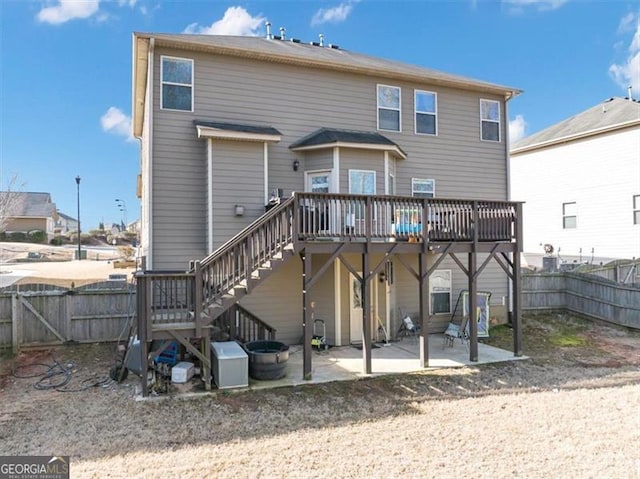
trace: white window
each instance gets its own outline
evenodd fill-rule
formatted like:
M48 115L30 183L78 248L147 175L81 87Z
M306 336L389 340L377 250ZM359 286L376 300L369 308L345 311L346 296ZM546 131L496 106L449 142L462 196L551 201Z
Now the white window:
M315 193L329 193L331 190L330 185L331 175L331 171L324 171L320 172L307 172L307 191Z
M412 178L411 182L412 194L413 197L426 198L433 198L435 195L435 180L431 179L424 179Z
M415 134L437 135L437 100L436 93L427 91L415 90Z
M577 206L575 202L562 203L563 225L563 229L573 229L577 227Z
M481 133L481 139L487 141L493 141L500 142L500 103L497 101L480 99Z
M161 100L161 109L170 110L193 111L193 60L189 59L161 56L161 81L162 85Z
M401 92L399 87L381 85L377 85L378 130L401 131Z
M376 172L371 170L349 170L349 194L355 194L376 195Z
M389 174L388 179L388 194L390 195L394 195L396 194L395 187L395 175L393 174Z
M633 198L633 224L640 225L640 195L634 195Z
M430 306L431 314L451 314L451 270L435 270L430 276L429 280Z

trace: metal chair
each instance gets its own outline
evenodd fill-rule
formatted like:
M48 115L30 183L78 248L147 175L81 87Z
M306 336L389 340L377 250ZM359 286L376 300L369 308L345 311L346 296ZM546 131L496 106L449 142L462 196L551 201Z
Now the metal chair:
M463 317L460 325L450 322L448 326L443 335L443 350L445 346L453 347L454 345L455 339L460 338L461 342L465 345L466 349L468 350L469 335L467 329L468 317Z
M397 335L400 339L407 335L413 336L417 341L417 336L420 332L420 325L415 324L409 315L404 315L402 321L401 325L398 331Z

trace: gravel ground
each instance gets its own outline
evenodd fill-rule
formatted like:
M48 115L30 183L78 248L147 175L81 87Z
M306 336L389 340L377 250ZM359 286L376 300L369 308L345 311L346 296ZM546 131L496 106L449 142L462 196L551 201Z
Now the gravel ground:
M22 354L16 359L5 358L0 365L0 455L71 455L71 477L119 478L193 477L248 478L259 477L458 478L464 475L479 478L640 478L640 333L563 316L525 318L524 351L529 360L483 366L244 393L221 393L188 399L177 396L143 401L134 400L135 378L69 393L33 389L34 379L19 379L9 374L13 365L21 375L38 368L30 363L51 363L53 356L63 363L76 363L69 389L93 384L109 370L113 345L83 345ZM510 330L498 327L489 342L498 346L510 343Z

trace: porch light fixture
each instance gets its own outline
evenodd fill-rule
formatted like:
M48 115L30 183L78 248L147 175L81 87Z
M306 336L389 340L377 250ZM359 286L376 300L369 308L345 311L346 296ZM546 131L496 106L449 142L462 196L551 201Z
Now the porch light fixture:
M300 163L298 159L294 160L292 165L293 167L293 171L296 172L298 171Z
M235 205L234 208L235 216L244 216L244 205Z

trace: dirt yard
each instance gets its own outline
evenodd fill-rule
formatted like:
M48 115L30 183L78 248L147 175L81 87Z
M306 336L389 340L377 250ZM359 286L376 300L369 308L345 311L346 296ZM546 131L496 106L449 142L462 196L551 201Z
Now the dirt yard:
M22 354L14 360L4 357L0 379L0 455L71 455L71 477L120 478L272 478L357 478L640 478L640 333L563 316L541 316L525 318L524 351L532 359L483 366L244 393L221 393L188 399L169 398L134 401L135 376L122 383L93 386L109 370L113 345L76 346ZM68 389L88 388L81 392L58 392L34 389L35 379L19 379L11 375L12 364L20 376L39 369L33 363L51 364L55 356L62 364L76 363ZM509 328L494 328L490 342L498 346L511 344Z

